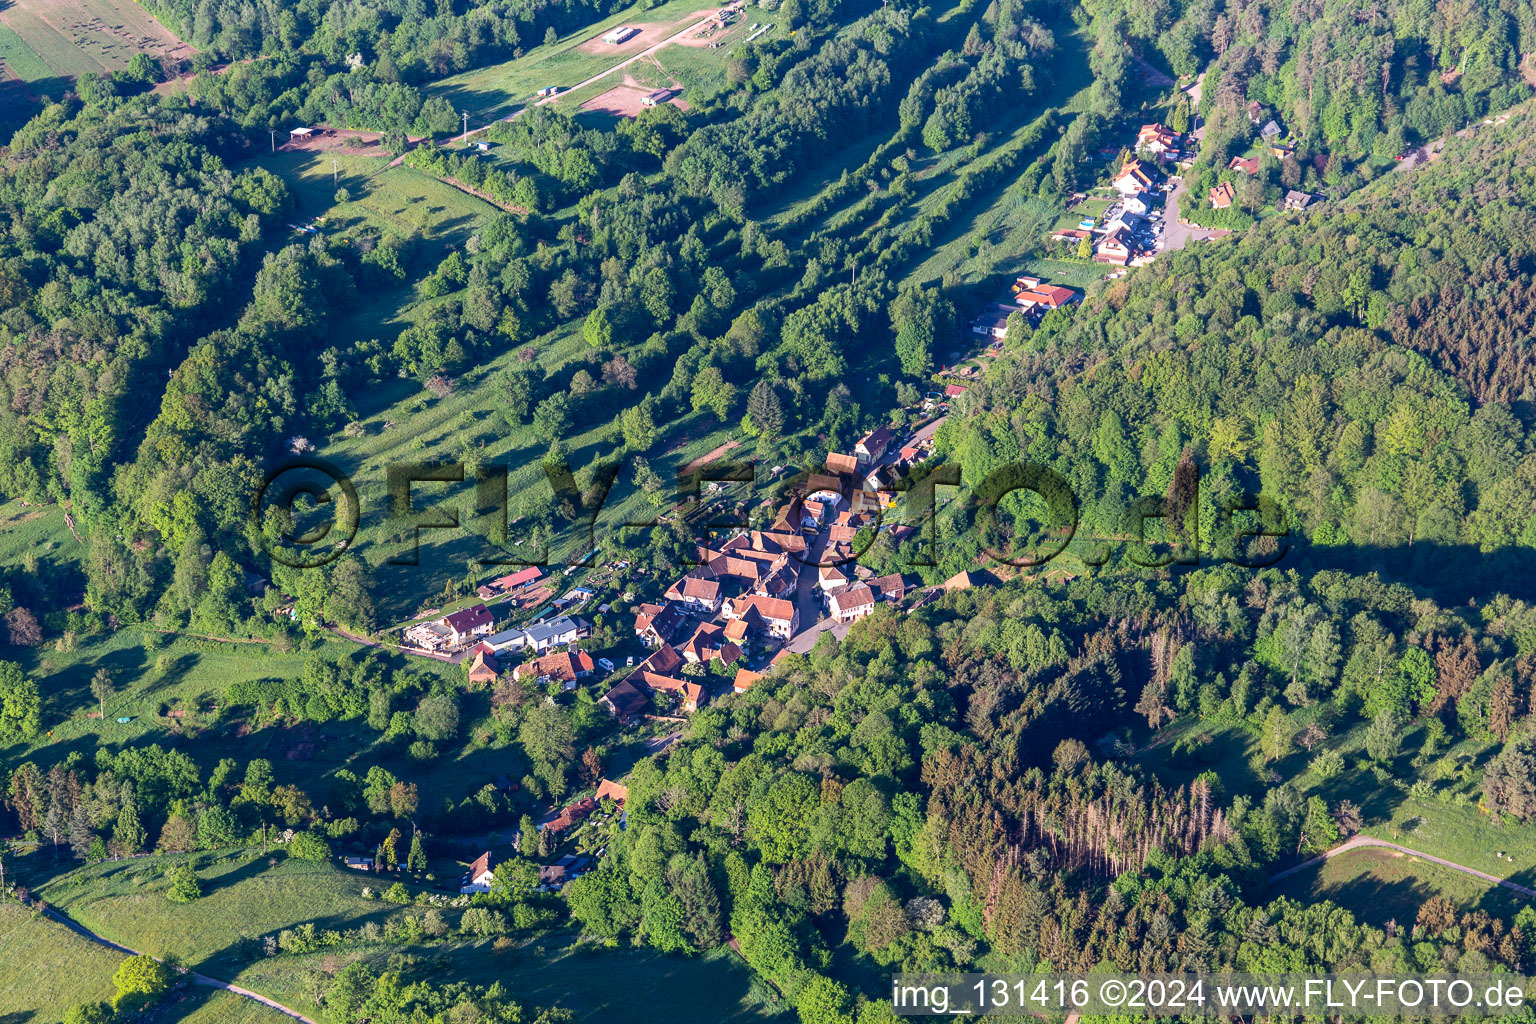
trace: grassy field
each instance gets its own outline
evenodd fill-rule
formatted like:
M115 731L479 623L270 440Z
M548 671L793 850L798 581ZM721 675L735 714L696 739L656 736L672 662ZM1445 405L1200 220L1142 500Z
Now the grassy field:
M56 505L30 506L16 499L0 505L0 563L14 566L27 564L29 557L35 559L44 574L53 578L68 578L74 575L85 550L66 526L64 509Z
M398 906L360 896L365 883L383 888L371 875L349 872L332 862L298 861L278 854L273 866L256 849L197 854L192 858L205 894L190 904L172 904L164 896L166 870L185 858L156 856L84 866L49 881L37 890L39 896L93 931L135 949L158 956L174 953L191 966L228 981L257 951L245 948L244 940L255 939L302 921L312 921L322 928L353 928L368 920L383 922ZM46 851L32 856L46 858Z
M489 942L450 941L421 949L420 953L445 953L446 968L439 980L462 980L485 986L498 981L526 1007L558 1004L572 1010L579 1021L603 1021L609 1024L662 1024L675 1021L744 1024L794 1021L795 1014L733 954L723 948L698 958L667 957L642 949L602 949L577 944L571 933L543 936L514 951L493 954ZM258 961L240 975L240 984L273 996L302 1011L312 1007L301 980L305 972L324 965L326 953L303 956L283 956ZM356 951L329 957L332 969L363 956ZM385 952L371 952L366 957L382 966Z
M6 967L0 974L0 1022L7 1024L55 1024L76 1003L110 1000L116 991L111 979L124 955L87 940L55 922L34 915L13 902L0 904L0 948L5 951ZM158 1019L181 1024L271 1024L288 1019L276 1011L235 995L212 989L192 987L160 1011Z
M43 885L37 894L94 931L131 947L160 955L175 953L200 971L259 991L304 1012L314 1008L305 975L314 968L335 969L361 957L382 962L396 945L344 946L311 955L262 956L254 940L305 920L323 928L346 929L406 912L392 904L360 896L365 883L382 889L380 878L350 873L334 865L278 859L275 867L253 850L195 857L205 896L191 904L173 905L163 897L165 867L179 858L151 858L79 868ZM661 956L649 951L598 948L577 944L574 932L539 937L518 950L496 954L487 942L452 939L415 950L420 955L449 952L440 980L461 980L486 985L499 980L525 1004L569 1006L579 1019L641 1024L664 1020L708 1020L734 1024L776 1019L789 1012L738 958L725 949L694 959ZM0 933L8 950L16 924L40 959L39 977L109 978L120 958L46 922L34 924L19 911L0 907ZM18 998L0 986L0 1012Z
M14 902L0 902L0 949L5 950L5 969L0 971L0 1021L31 1021L34 1013L40 1021L58 1021L74 1003L109 999L116 993L111 978L124 956L81 938L60 924L38 917Z
M196 758L199 730L214 720L210 710L230 683L242 680L299 675L309 655L276 651L268 644L203 644L127 628L81 641L73 651L61 652L50 645L21 652L23 667L38 677L45 697L45 734L38 737L37 746L58 745L90 755L98 747L112 748L141 742L183 740ZM98 707L89 693L89 681L98 668L107 668L119 690L107 706L108 718L89 717ZM167 710L188 710L188 717L181 719L165 716ZM115 721L119 716L133 719L125 725ZM334 650L351 649L338 643Z
M429 89L432 94L445 97L458 109L469 110L472 127L509 115L522 104L531 99L538 89L548 86L572 87L632 55L632 51L585 52L580 45L617 26L629 24L669 24L668 34L680 30L699 11L709 9L698 0L669 0L651 7L636 5L566 36L549 45L530 48L521 58L447 78ZM620 84L618 75L609 85Z
M0 14L0 19L13 29L55 74L69 78L85 72L104 72L125 68L136 53L144 52L154 56L169 55L175 58L190 56L192 51L138 4L124 0L13 0Z
M0 23L0 57L4 62L7 69L18 78L29 83L47 79L53 75L53 71L48 65L26 42L23 38L7 25Z
M1469 875L1390 850L1361 848L1336 856L1318 866L1285 879L1271 890L1271 895L1285 895L1309 904L1326 898L1354 912L1362 920L1380 928L1390 921L1409 926L1416 919L1419 906L1432 896L1444 896L1463 909L1482 908L1509 921L1524 904L1518 894Z

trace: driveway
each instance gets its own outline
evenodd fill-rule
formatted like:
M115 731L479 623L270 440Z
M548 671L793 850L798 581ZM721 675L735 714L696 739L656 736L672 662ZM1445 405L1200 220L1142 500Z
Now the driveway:
M1187 177L1181 176L1175 189L1167 195L1162 252L1182 250L1189 241L1223 237L1231 233L1228 229L1205 228L1180 221L1180 201L1186 195Z

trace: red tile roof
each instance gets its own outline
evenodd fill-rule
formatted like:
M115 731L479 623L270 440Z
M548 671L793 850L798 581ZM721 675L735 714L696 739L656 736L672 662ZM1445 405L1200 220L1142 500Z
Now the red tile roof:
M627 787L603 778L596 791L594 798L599 801L605 798L611 799L616 803L622 805L627 799Z
M826 468L829 474L856 474L858 470L858 462L854 456L833 452L829 452L826 457Z
M875 602L874 594L869 587L863 584L856 584L832 595L831 600L833 614L846 614L863 607L872 606Z
M504 590L512 589L540 579L542 575L539 566L529 566L519 571L493 580L491 585Z

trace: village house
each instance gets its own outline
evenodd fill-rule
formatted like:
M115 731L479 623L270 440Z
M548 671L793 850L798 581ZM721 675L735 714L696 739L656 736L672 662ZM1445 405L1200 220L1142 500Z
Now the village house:
M1311 194L1295 190L1289 190L1283 200L1283 208L1290 211L1305 211L1312 203L1314 198Z
M680 632L684 625L684 614L678 606L670 603L662 605L650 603L640 605L635 618L635 636L649 647L659 647L670 642Z
M494 654L490 654L483 650L476 650L466 676L468 683L479 684L494 683L499 673L497 663Z
M559 679L567 689L573 688L578 680L592 674L596 667L590 655L580 650L551 653L514 668L512 677L519 680L532 678L541 683Z
M884 600L898 603L904 599L906 592L906 584L901 574L893 573L888 575L867 581L869 588L879 597Z
M598 701L606 707L612 717L625 722L648 705L648 696L626 678L614 686Z
M1122 266L1127 265L1132 257L1132 250L1128 232L1123 225L1118 222L1107 231L1094 250L1093 261L1101 263L1109 263Z
M665 595L666 600L676 603L690 614L712 616L718 612L722 600L721 585L717 580L699 575L697 573L710 573L709 568L703 568L680 579L669 588Z
M1267 142L1271 142L1284 136L1284 130L1276 120L1270 119L1260 131L1261 138Z
M454 646L461 646L474 637L488 635L494 626L494 617L487 607L482 603L450 614L439 620L439 624L448 630L450 643Z
M1229 182L1223 182L1217 186L1210 189L1209 194L1209 201L1213 209L1226 209L1232 206L1236 198L1236 192L1234 186Z
M1159 156L1172 152L1177 152L1181 144L1181 136L1159 123L1141 125L1138 134L1135 148L1138 152L1145 151Z
M825 466L828 474L852 476L858 474L859 460L854 456L834 452L830 452L826 455Z
M863 583L851 586L832 594L829 603L829 608L832 618L839 623L849 623L873 613L875 602L874 593Z
M486 893L491 891L494 879L493 866L494 868L493 855L489 850L481 854L470 866L461 879L460 894Z
M746 692L758 681L766 677L765 673L756 672L743 668L738 670L733 683L733 693L740 694Z
M621 808L627 800L627 787L604 778L600 783L593 798L600 802L605 799L611 800Z
M1124 197L1150 190L1154 183L1153 177L1141 161L1133 158L1126 163L1117 174L1112 183L1114 188Z
M343 863L346 868L353 870L366 871L370 871L374 870L374 858L370 856L347 856L343 858Z
M892 439L891 433L887 426L882 425L869 432L857 441L855 447L855 456L860 465L876 462L883 457Z
M1078 294L1075 290L1062 286L1037 283L1034 287L1024 290L1014 290L1014 302L1026 313L1041 313L1059 308L1078 299Z
M591 627L581 619L562 615L530 626L507 630L489 637L486 641L495 651L531 649L535 652L543 652L589 635Z
M1228 169L1251 175L1259 173L1260 161L1258 157L1245 158L1241 157L1232 157Z
M995 308L990 311L982 313L971 322L971 329L974 334L999 340L1006 338L1008 316L1007 312L999 308Z
M786 640L798 631L799 621L798 609L792 601L765 597L758 595L750 595L727 602L723 613L729 619L741 619L747 622L749 630L754 628L774 638Z
M1076 242L1091 237L1091 233L1088 229L1060 229L1053 232L1050 237L1052 241L1061 242Z
M598 807L597 801L591 796L583 798L564 808L557 814L551 815L537 826L542 831L557 833L569 828L590 816Z
M849 582L848 576L837 565L822 565L817 568L818 577L816 586L821 590L824 601L830 602L831 596L847 586Z
M689 639L681 646L680 653L685 661L692 664L698 664L717 659L724 665L729 666L741 657L742 652L739 646L725 636L725 628L721 624L704 622L700 624Z
M1260 125L1265 119L1267 111L1263 104L1256 100L1249 102L1246 106L1247 115L1252 125L1256 127Z

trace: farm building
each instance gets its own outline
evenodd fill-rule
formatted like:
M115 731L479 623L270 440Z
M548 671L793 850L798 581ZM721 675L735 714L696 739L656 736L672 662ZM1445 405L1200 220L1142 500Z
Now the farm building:
M667 102L673 97L673 90L669 89L661 89L652 92L641 99L642 106L649 107L657 106Z
M603 42L612 45L619 45L638 35L640 30L631 27L621 26L612 30L603 36Z

